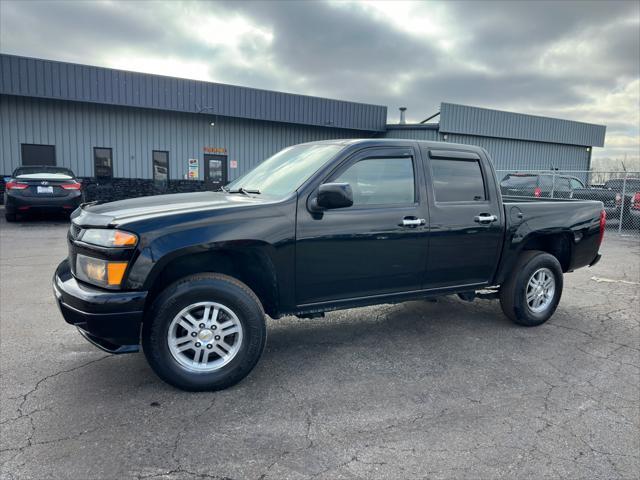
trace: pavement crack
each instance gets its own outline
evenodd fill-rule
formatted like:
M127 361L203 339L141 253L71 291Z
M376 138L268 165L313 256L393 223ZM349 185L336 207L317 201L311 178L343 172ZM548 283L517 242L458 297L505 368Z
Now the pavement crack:
M294 392L282 384L281 387L282 389L291 396L298 405L300 409L304 411L305 417L305 422L306 428L305 437L307 444L305 448L309 449L313 447L314 442L311 436L311 432L313 427L314 411L313 405L307 407L305 403L300 400Z
M55 372L40 379L36 382L33 388L24 394L14 397L16 399L23 398L17 408L18 416L3 421L2 425L7 423L14 422L22 418L27 418L29 422L30 426L29 434L26 439L26 444L18 447L8 448L0 450L0 453L8 451L15 451L17 455L37 443L32 440L36 431L36 427L32 415L38 412L48 410L45 408L37 409L27 412L24 411L24 407L31 395L38 391L41 385L47 381L60 375L78 370L113 356L111 355L106 355L96 359L92 360L71 368ZM49 441L43 443L53 443L64 439L65 438Z

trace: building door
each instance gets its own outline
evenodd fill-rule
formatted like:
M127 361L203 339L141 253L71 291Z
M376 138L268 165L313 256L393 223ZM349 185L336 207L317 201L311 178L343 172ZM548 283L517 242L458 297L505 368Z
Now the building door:
M51 145L21 144L22 162L22 166L40 166L44 165L51 166L56 166L55 151L55 146Z
M205 182L209 188L216 190L228 183L227 162L227 155L204 154L204 166Z

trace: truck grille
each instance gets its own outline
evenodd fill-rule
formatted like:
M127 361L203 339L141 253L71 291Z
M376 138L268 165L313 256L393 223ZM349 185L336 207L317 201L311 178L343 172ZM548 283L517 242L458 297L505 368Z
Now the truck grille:
M70 229L69 231L71 239L75 240L76 239L77 239L79 235L82 230L81 227L78 226L72 223L71 224Z

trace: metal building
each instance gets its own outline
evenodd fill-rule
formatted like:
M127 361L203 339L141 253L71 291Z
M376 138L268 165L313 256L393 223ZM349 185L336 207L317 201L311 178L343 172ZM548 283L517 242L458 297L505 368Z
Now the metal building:
M492 157L497 170L547 170L553 168L566 171L590 170L592 147L603 147L606 127L592 124L453 104L449 103L442 103L439 115L439 123L411 125L407 124L387 125L385 136L395 138L410 138L477 145L486 149Z
M589 168L592 146L603 146L605 127L583 123L442 103L438 123L413 125L403 124L387 125L387 107L169 77L0 54L0 175L7 176L18 166L29 164L54 164L71 168L79 177L83 177L95 197L108 199L155 193L215 188L236 178L275 152L289 145L313 140L337 138L378 137L426 139L480 145L491 153L498 169L540 169L585 170Z

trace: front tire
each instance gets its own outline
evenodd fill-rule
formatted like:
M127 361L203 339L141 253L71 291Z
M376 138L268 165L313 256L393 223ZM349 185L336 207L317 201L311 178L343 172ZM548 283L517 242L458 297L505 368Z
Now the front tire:
M166 382L183 390L196 391L210 391L224 389L237 383L250 373L260 358L266 344L266 331L265 316L261 303L248 286L234 278L221 274L205 273L188 276L167 287L154 302L143 324L142 337L143 350L150 365L157 375Z
M524 326L538 326L547 321L554 313L560 300L563 287L563 275L562 268L556 257L541 251L524 251L516 264L510 276L500 289L500 301L503 312L515 323Z

